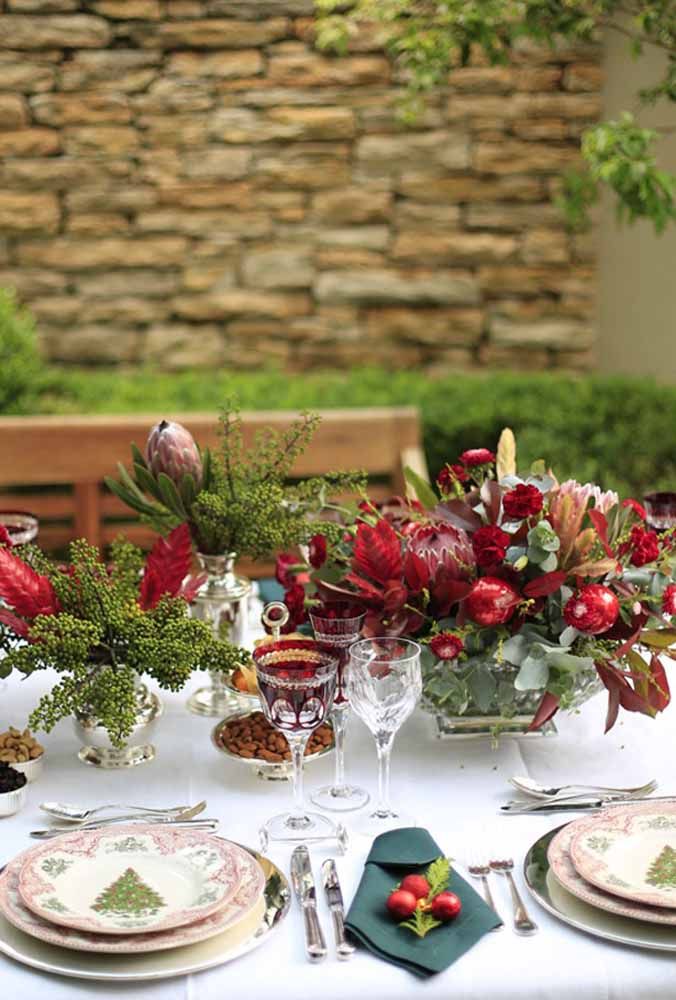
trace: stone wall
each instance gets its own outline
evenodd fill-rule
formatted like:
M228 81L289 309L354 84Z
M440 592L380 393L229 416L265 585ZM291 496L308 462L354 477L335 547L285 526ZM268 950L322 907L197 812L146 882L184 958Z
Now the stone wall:
M557 174L576 160L580 133L599 113L600 73L596 49L549 51L526 47L510 67L471 66L457 70L412 130L400 127L395 110L401 87L371 32L357 38L346 58L329 58L313 49L312 0L0 0L0 285L14 285L36 314L48 353L56 361L90 363L159 363L169 369L201 364L252 367L267 361L292 369L374 363L423 366L430 371L469 366L586 367L592 355L594 306L594 251L590 238L569 236L549 198Z

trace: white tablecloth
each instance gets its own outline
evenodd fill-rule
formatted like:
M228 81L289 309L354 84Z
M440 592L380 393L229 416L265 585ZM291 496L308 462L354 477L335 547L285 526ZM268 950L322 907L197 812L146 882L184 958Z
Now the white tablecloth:
M263 947L229 965L197 975L149 984L106 985L54 977L15 964L0 954L0 980L5 998L68 1000L82 996L174 1000L220 1000L239 996L252 1000L296 1000L300 998L392 1000L407 997L536 1000L552 998L590 1000L673 998L675 957L606 943L560 924L526 897L541 930L534 937L520 938L509 929L488 935L446 972L423 981L360 950L350 963L338 963L332 955L317 967L305 961L301 916L295 904L283 928ZM676 792L676 715L673 707L655 721L627 714L604 738L605 701L602 695L586 705L580 716L558 719L559 736L547 738L503 739L496 751L487 742L436 740L433 721L420 711L405 724L396 741L393 762L393 797L431 831L443 850L456 859L460 869L477 837L498 854L512 854L518 866L532 841L564 820L558 816L520 817L499 815L498 808L510 795L507 777L526 773L541 781L575 779L627 785L658 778L663 792ZM28 803L21 814L0 821L0 865L31 844L27 832L45 823L37 804L48 799L90 804L115 801L162 805L208 800L207 815L220 817L223 834L257 847L257 829L267 817L286 808L290 789L286 783L261 781L247 767L221 757L210 744L212 720L191 716L184 707L185 695L162 695L166 710L156 738L157 758L153 763L125 772L97 771L78 762L77 741L68 722L61 723L44 741L47 751L43 777L29 788ZM50 680L38 673L26 680L14 675L0 694L0 731L10 724L21 725ZM351 720L347 759L350 778L374 791L377 765L372 738L358 720ZM348 855L337 861L347 903L356 888L370 842L354 838ZM331 778L332 758L312 763L307 770L308 789ZM493 877L496 901L507 920L512 913L506 884ZM272 844L268 854L288 872L290 848ZM319 909L327 939L332 949L331 924L322 897ZM322 860L336 851L314 848L313 857L316 877Z

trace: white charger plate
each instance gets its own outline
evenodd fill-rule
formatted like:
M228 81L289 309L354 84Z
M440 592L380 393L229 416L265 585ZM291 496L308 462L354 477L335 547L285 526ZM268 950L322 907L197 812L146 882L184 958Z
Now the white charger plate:
M586 903L569 892L559 883L551 870L547 855L552 838L563 828L559 827L541 836L532 846L525 856L523 871L527 887L537 902L554 917L571 926L595 937L634 947L676 953L676 928L647 923L608 913Z
M162 931L201 920L225 906L239 889L242 849L229 842L200 831L159 824L130 824L117 827L67 833L24 853L19 878L19 891L26 906L49 922L97 934L124 935Z
M142 981L158 980L203 971L236 959L265 943L284 921L290 906L291 896L288 882L281 870L272 862L255 851L245 848L260 865L267 880L262 901L254 913L235 927L200 943L151 954L125 955L104 955L66 949L37 940L14 927L0 914L0 953L20 963L45 972L75 978L107 982Z
M676 909L676 801L656 801L613 806L591 817L578 827L571 841L569 850L575 868L584 879L607 892L626 899L657 907Z

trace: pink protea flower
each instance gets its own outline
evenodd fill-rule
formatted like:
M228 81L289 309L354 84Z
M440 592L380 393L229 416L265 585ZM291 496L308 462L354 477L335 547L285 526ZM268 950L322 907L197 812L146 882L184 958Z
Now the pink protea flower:
M198 448L190 432L180 423L162 420L150 430L146 446L146 459L149 469L155 477L164 472L178 486L186 473L192 475L198 489L201 487L203 467Z

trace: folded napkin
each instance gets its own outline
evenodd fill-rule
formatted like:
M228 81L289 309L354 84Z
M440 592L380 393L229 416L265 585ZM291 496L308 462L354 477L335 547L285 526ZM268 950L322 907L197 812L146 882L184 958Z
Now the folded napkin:
M273 578L265 578L258 581L258 588L260 600L265 604L275 601L282 601L284 596L284 588Z
M428 976L447 968L467 951L485 934L501 922L494 912L465 880L453 870L448 888L462 900L462 911L456 919L431 931L422 939L409 930L398 925L386 910L386 898L405 874L424 873L427 866L444 853L424 828L400 828L382 834L375 839L365 865L364 873L346 919L346 926L354 936L373 952L385 960L401 966L420 976Z

